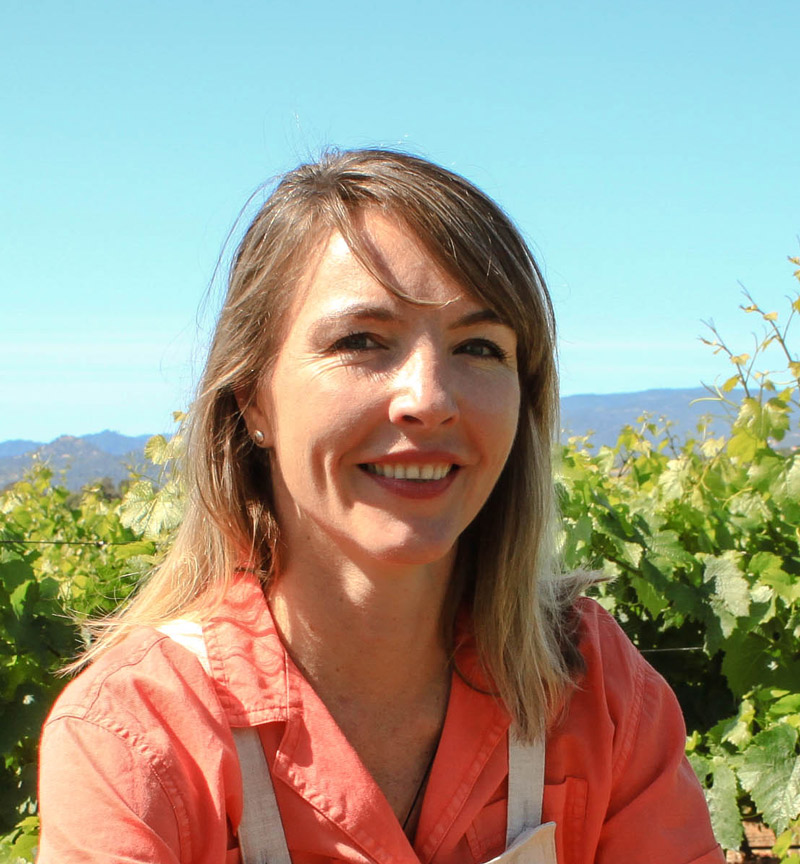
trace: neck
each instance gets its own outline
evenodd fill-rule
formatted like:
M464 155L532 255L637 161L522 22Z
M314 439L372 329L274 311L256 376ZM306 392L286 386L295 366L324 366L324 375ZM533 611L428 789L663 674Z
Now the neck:
M270 605L284 644L377 784L409 837L414 835L427 774L437 748L447 708L450 678L448 651L441 636L440 618L452 567L452 556L431 566L359 568L351 561L341 561L336 567L331 560L310 562L307 553L304 561L287 560L270 593Z
M432 684L443 682L447 677L448 651L442 640L441 616L452 565L452 555L432 565L379 567L368 570L347 561L332 563L289 561L270 592L270 603L277 626L290 654L325 702L336 702L339 698L383 705L400 700L415 701L430 693Z

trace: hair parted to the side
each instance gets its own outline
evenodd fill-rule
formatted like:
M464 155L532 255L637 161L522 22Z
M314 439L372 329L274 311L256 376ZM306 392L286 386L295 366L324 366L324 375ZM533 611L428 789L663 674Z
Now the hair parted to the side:
M257 570L265 586L279 569L279 528L273 515L269 462L248 436L241 410L270 371L282 343L289 308L312 256L321 249L333 230L341 233L364 266L383 281L359 228L359 215L372 208L399 220L416 236L443 271L498 314L516 332L521 403L518 431L507 463L496 486L478 516L461 537L443 624L450 635L457 608L466 603L471 609L479 656L524 739L542 732L562 704L579 661L570 629L572 592L558 574L553 551L555 511L551 457L558 430L558 397L554 318L550 298L532 254L511 221L495 203L464 178L423 159L400 152L370 149L329 153L284 175L251 223L233 256L225 299L196 398L187 421L187 452L183 469L188 496L186 514L170 552L127 607L100 627L100 636L88 659L140 624L157 624L176 617L207 616L243 561Z

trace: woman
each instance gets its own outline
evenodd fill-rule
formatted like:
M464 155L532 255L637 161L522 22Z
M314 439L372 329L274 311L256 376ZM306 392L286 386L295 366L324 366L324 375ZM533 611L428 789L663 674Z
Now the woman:
M550 301L532 256L503 211L464 179L411 155L367 150L330 155L284 176L236 250L227 297L189 424L187 515L167 560L91 651L92 665L67 688L45 725L40 786L42 833L39 861L214 862L245 860L479 862L496 858L541 862L720 862L701 791L683 755L684 729L675 697L603 612L554 575L551 452L558 424L554 326Z

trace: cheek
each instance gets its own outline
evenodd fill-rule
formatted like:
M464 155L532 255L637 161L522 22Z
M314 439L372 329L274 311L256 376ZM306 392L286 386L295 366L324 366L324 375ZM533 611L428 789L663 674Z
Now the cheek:
M498 451L510 449L517 430L520 406L520 390L515 378L511 380L497 380L486 384L480 391L480 397L476 406L476 417L485 430L485 437L492 440L496 444Z
M317 379L306 382L275 407L277 411L276 436L276 455L287 481L292 474L295 483L302 483L308 490L315 489L319 494L328 489L330 480L343 463L349 463L372 432L376 425L374 401L358 387L329 386Z

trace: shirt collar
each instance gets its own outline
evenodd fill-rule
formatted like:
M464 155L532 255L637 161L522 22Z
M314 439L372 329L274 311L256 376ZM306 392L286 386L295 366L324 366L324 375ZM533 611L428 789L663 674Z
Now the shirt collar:
M250 574L237 576L212 620L203 627L211 671L219 700L232 726L249 726L278 721L287 722L272 770L377 860L404 860L411 850L390 807L310 684L289 657L281 641L258 579ZM425 796L417 837L424 838L418 852L422 860L430 860L457 818L464 818L464 808L479 808L486 803L472 799L471 790L490 756L504 738L511 719L497 697L473 685L485 681L470 632L468 615L460 615L456 629L456 664L460 674L454 673L444 727Z
M278 633L258 579L250 574L240 574L235 577L211 620L204 625L203 632L208 653L211 673L220 703L233 727L251 726L273 721L286 721L299 706L291 704L287 682L288 658Z

